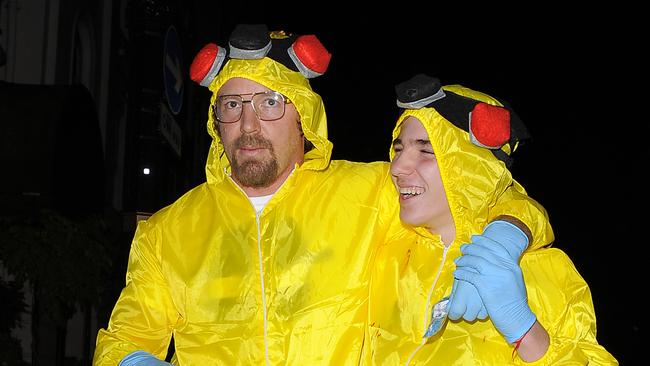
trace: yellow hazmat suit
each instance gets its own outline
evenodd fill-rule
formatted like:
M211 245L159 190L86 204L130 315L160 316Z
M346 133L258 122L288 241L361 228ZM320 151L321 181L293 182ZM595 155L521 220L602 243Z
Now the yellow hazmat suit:
M164 359L172 335L175 347L174 365L355 365L361 362L367 328L369 280L376 248L395 232L403 230L399 221L397 193L390 179L387 162L363 163L330 160L332 145L328 140L325 110L320 96L312 91L306 78L276 61L267 57L257 60L229 59L210 85L214 99L220 87L231 78L243 76L287 96L299 112L304 135L316 147L305 154L305 162L296 168L258 216L248 198L229 176L230 167L210 113L208 129L213 139L206 165L207 182L198 186L138 226L131 248L125 286L116 304L107 327L98 333L94 365L116 365L126 354L142 349ZM517 217L531 227L538 246L547 243L553 238L544 211L521 192L512 192L500 206L503 212Z
M548 247L524 252L520 263L526 286L530 307L550 335L550 346L544 357L533 363L525 363L513 354L513 346L508 344L489 319L470 322L461 320L451 321L436 335L424 341L423 335L428 324L433 304L451 292L455 265L453 260L460 255L460 245L471 242L471 235L481 231L487 219L494 216L491 202L499 202L507 186L523 193L523 189L512 177L504 164L487 149L476 146L471 142L469 133L455 126L433 108L406 109L399 119L393 133L393 138L398 138L402 122L409 116L417 118L425 126L435 154L456 228L456 238L447 250L438 236L422 228L413 229L418 237L407 235L395 238L379 250L371 282L368 353L373 365L406 365L410 358L410 365L495 365L516 364L539 365L616 365L617 361L596 341L596 320L589 287L563 251ZM501 106L499 102L482 93L455 85L443 87L444 91ZM431 302L426 302L432 289Z

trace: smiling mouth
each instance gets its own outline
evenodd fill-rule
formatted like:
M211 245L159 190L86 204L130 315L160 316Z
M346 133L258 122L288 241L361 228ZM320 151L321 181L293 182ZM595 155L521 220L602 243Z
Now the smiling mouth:
M403 199L409 199L420 195L424 193L424 189L421 187L400 187L399 190L400 198Z

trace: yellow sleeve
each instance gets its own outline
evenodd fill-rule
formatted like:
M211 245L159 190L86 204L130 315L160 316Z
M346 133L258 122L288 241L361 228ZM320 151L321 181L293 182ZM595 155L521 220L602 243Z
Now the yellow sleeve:
M523 222L528 228L532 235L532 240L528 247L528 250L535 249L550 245L554 240L554 234L546 211L544 207L532 198L528 196L523 187L514 180L512 185L508 187L498 199L495 205L490 209L489 216L489 220L491 221L500 216L505 215L514 217Z
M618 365L618 361L596 340L596 316L589 287L585 280L581 276L568 256L562 251L556 248L549 248L523 254L521 264L522 270L526 284L530 307L537 317L539 322L546 328L550 337L550 345L545 355L540 359L531 363L526 363L515 357L517 364L530 366L575 364L584 365Z
M172 334L172 330L178 319L179 313L175 308L167 283L164 276L160 258L160 235L153 226L142 220L138 225L130 251L125 285L112 312L107 328L99 331L92 365L117 365L124 356L136 350L144 350L163 360L166 356L168 347Z

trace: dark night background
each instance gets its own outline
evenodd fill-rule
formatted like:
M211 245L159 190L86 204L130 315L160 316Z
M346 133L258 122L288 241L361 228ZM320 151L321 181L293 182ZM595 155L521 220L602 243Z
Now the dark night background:
M640 364L646 332L646 272L646 219L648 207L645 173L650 152L647 142L649 129L644 105L636 95L643 93L645 72L639 49L648 47L640 40L641 23L633 17L634 9L590 6L568 10L562 6L538 3L517 7L457 5L430 3L424 6L408 2L380 5L313 4L278 2L169 1L172 17L186 31L183 35L186 92L183 116L184 130L194 131L193 146L183 146L184 154L175 173L154 177L157 185L167 186L170 178L178 182L162 196L150 197L158 191L138 191L150 199L145 211L156 211L205 179L203 169L209 141L205 127L209 91L189 81L189 65L194 54L209 41L225 47L229 33L236 23L266 23L271 30L283 29L298 34L315 34L333 55L327 73L311 81L312 88L323 97L328 117L330 139L334 144L333 158L360 161L387 160L391 133L397 114L393 86L420 72L438 77L444 84L461 84L509 102L533 135L514 155L513 175L548 212L557 238L553 245L567 252L591 288L598 321L598 340L624 365ZM124 193L126 209L141 210L132 196L138 193L127 186ZM118 62L138 62L137 53L146 58L146 44L139 44L145 51L134 51L133 45L125 47L132 55ZM126 257L114 268L116 281L123 281ZM127 94L127 82L124 90L114 89L113 94Z

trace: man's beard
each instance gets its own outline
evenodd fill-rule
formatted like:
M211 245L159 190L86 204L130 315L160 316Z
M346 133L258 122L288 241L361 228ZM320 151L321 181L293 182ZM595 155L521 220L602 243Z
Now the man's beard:
M261 188L270 186L274 182L278 175L278 163L272 144L267 140L259 136L243 135L234 141L235 150L244 146L251 147L265 148L269 150L271 158L262 160L251 160L239 161L235 153L231 163L232 174L239 183L246 187Z

